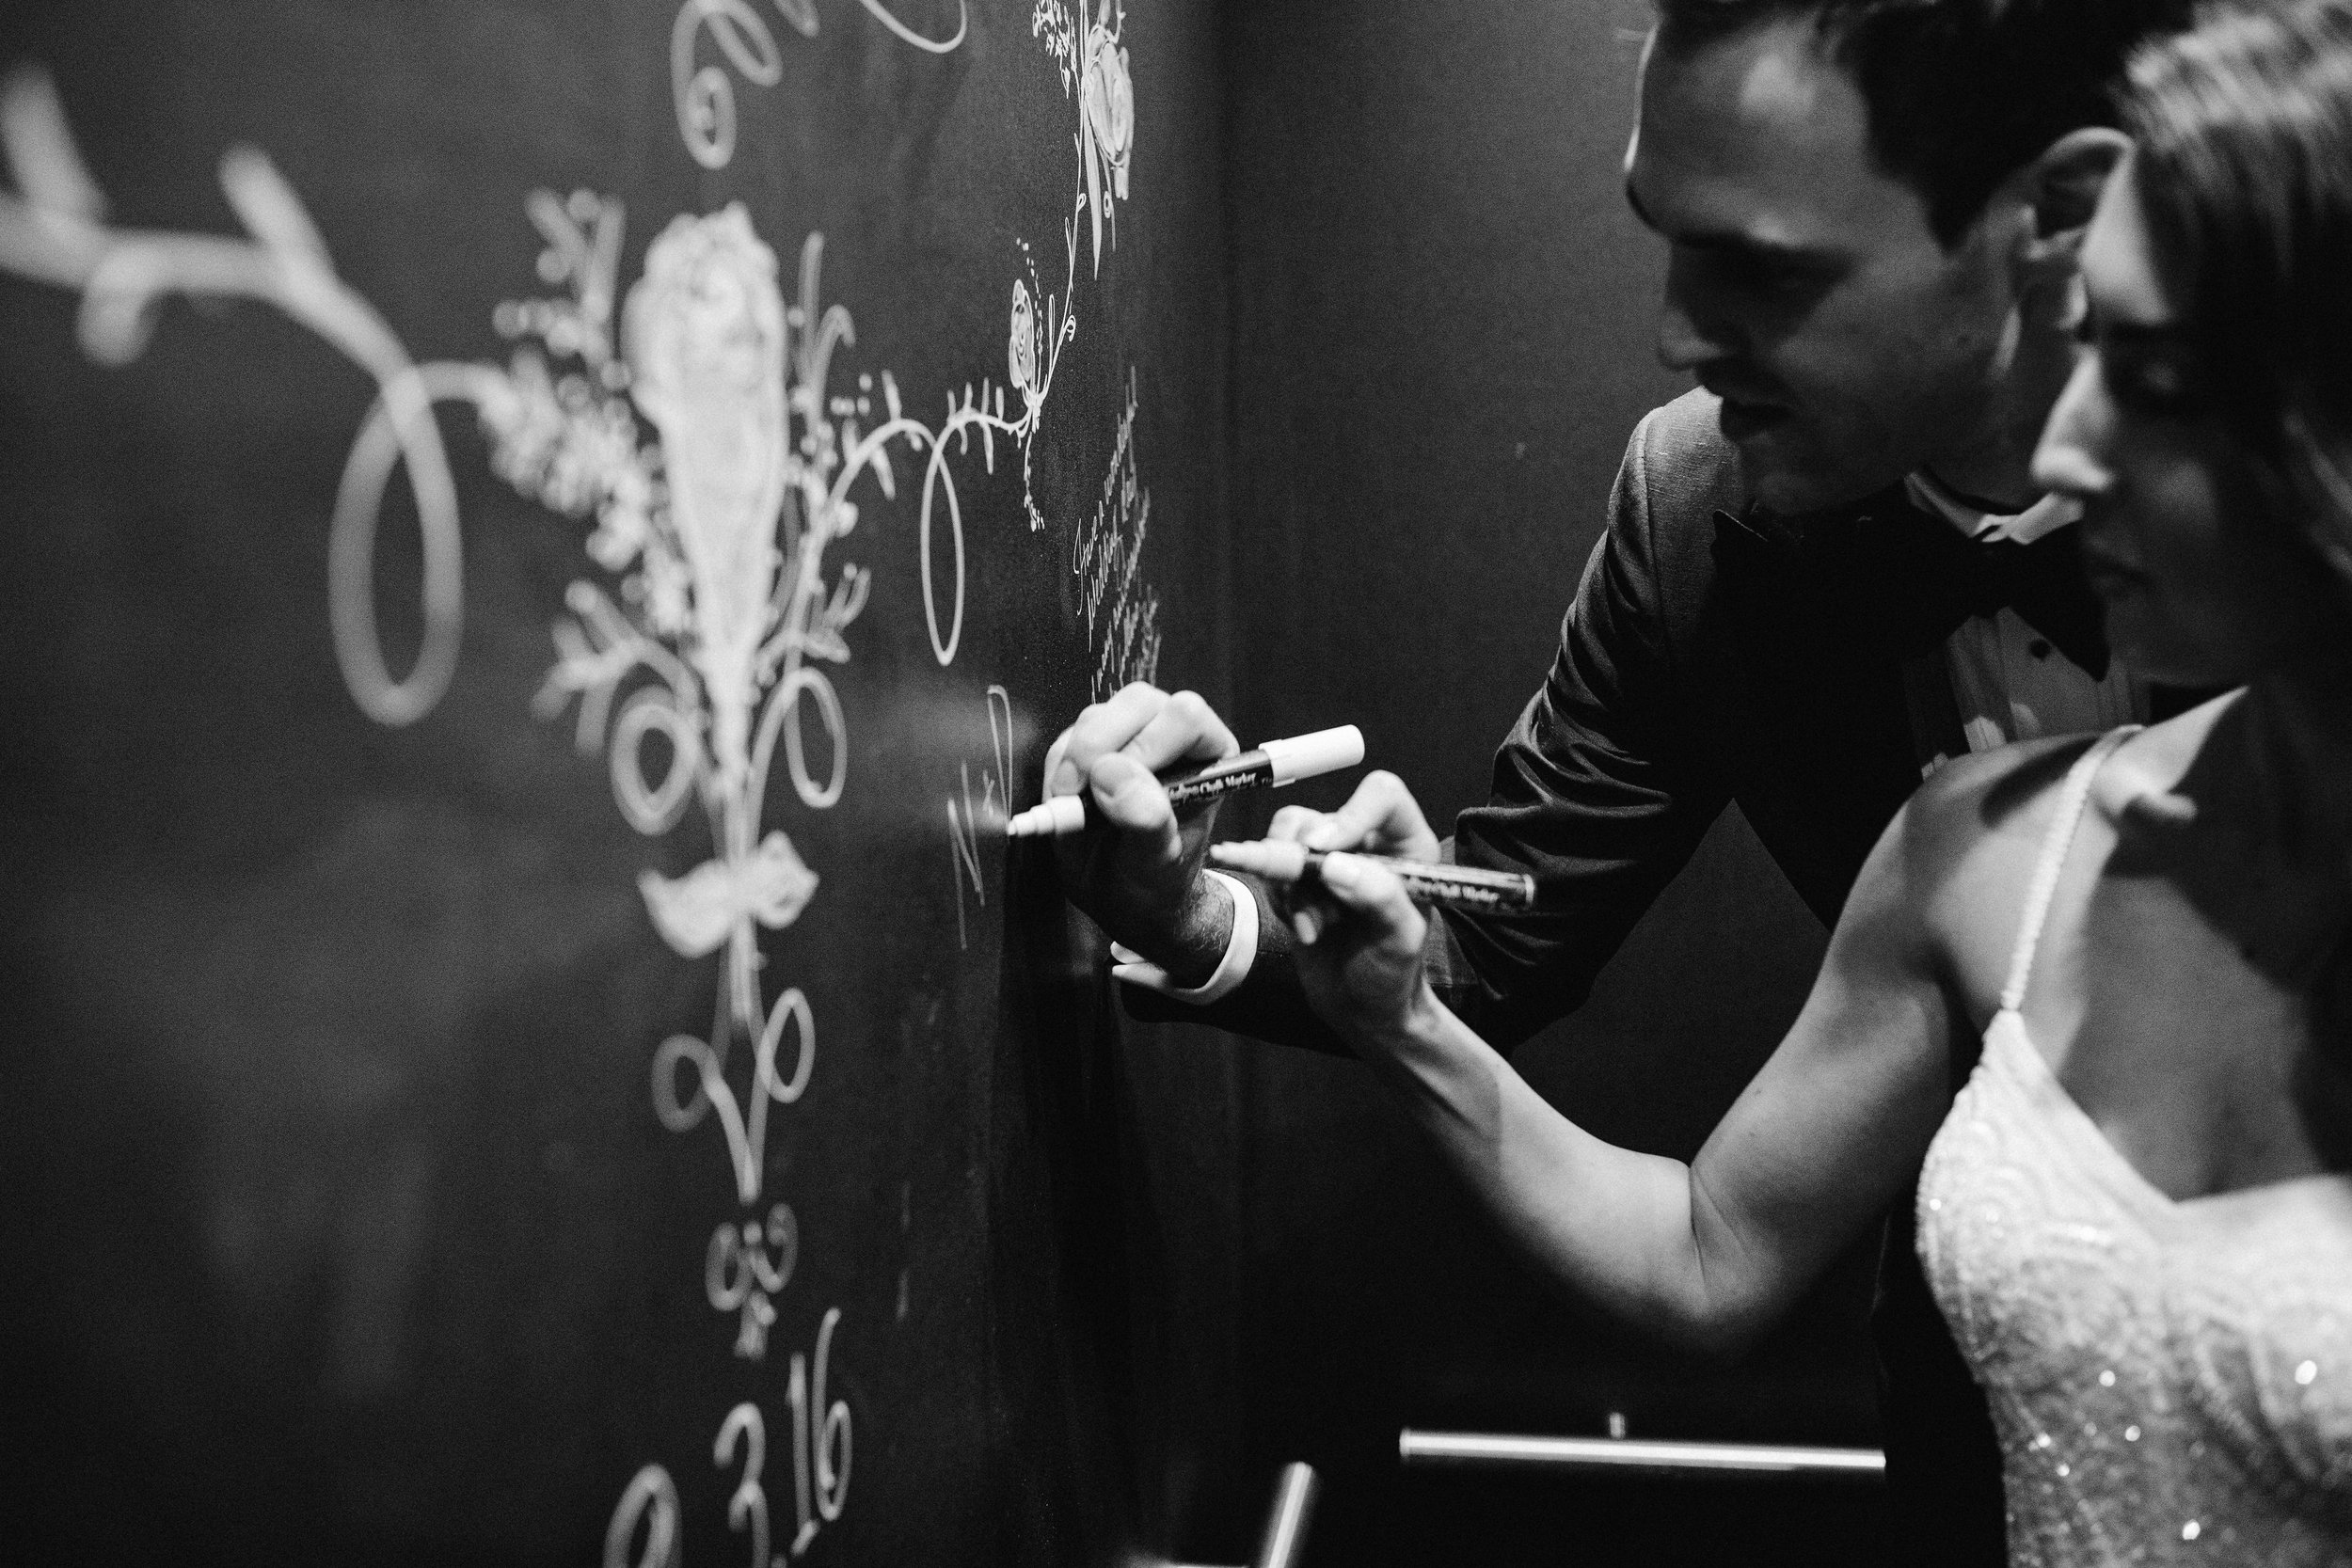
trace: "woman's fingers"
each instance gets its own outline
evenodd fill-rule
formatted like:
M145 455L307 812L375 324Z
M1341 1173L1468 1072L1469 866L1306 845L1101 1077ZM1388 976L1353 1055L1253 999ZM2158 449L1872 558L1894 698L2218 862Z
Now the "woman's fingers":
M1326 820L1326 814L1297 805L1285 805L1276 812L1264 835L1269 842L1304 843L1306 835Z
M1383 865L1354 854L1335 851L1327 855L1321 864L1319 880L1332 901L1358 915L1371 919L1386 930L1402 930L1419 919L1402 880Z
M1366 849L1401 854L1408 858L1435 860L1439 847L1417 801L1398 776L1385 769L1366 774L1344 805L1299 836L1311 848L1343 850Z

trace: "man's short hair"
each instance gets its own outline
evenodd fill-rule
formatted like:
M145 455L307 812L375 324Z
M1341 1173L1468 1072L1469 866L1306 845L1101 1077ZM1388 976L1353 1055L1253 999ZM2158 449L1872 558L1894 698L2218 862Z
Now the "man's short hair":
M1969 230L2000 182L2072 129L2118 123L2117 93L2133 49L2144 41L2185 28L2191 19L2191 0L1659 0L1661 48L1677 51L1770 21L1811 18L1829 58L1851 73L1867 107L1873 153L1882 168L1921 193L1936 237L1948 246Z

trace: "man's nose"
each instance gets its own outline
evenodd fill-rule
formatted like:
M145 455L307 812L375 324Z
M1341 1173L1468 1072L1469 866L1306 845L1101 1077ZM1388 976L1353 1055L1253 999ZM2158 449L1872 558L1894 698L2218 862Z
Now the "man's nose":
M1695 267L1678 255L1670 260L1659 322L1656 351L1659 362L1668 370L1686 372L1730 356L1736 348L1736 336L1717 314L1706 309L1703 293L1696 286Z
M2095 353L2082 354L2046 421L2030 466L2034 482L2048 490L2090 499L2106 494L2114 485L2114 475L2106 461L2112 431L2112 410L2106 399Z

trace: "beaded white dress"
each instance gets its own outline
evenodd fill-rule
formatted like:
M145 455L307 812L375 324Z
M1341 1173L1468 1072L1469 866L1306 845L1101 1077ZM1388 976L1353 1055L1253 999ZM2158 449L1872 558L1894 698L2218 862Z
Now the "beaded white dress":
M2144 1180L2067 1094L2026 1032L2019 1012L2042 922L2097 768L2127 731L2094 745L2069 775L2037 869L1999 1011L1984 1034L1982 1056L1931 1146L1917 1190L1917 1246L1927 1279L1989 1403L2003 1454L2012 1568L2146 1563L2352 1564L2352 1176L2324 1174L2180 1201Z

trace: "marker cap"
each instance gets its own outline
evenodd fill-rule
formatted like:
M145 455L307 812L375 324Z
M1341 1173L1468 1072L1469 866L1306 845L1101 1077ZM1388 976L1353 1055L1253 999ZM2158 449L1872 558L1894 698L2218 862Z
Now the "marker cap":
M1274 783L1278 785L1361 764L1366 749L1359 728L1351 724L1268 742L1262 747L1270 764Z

